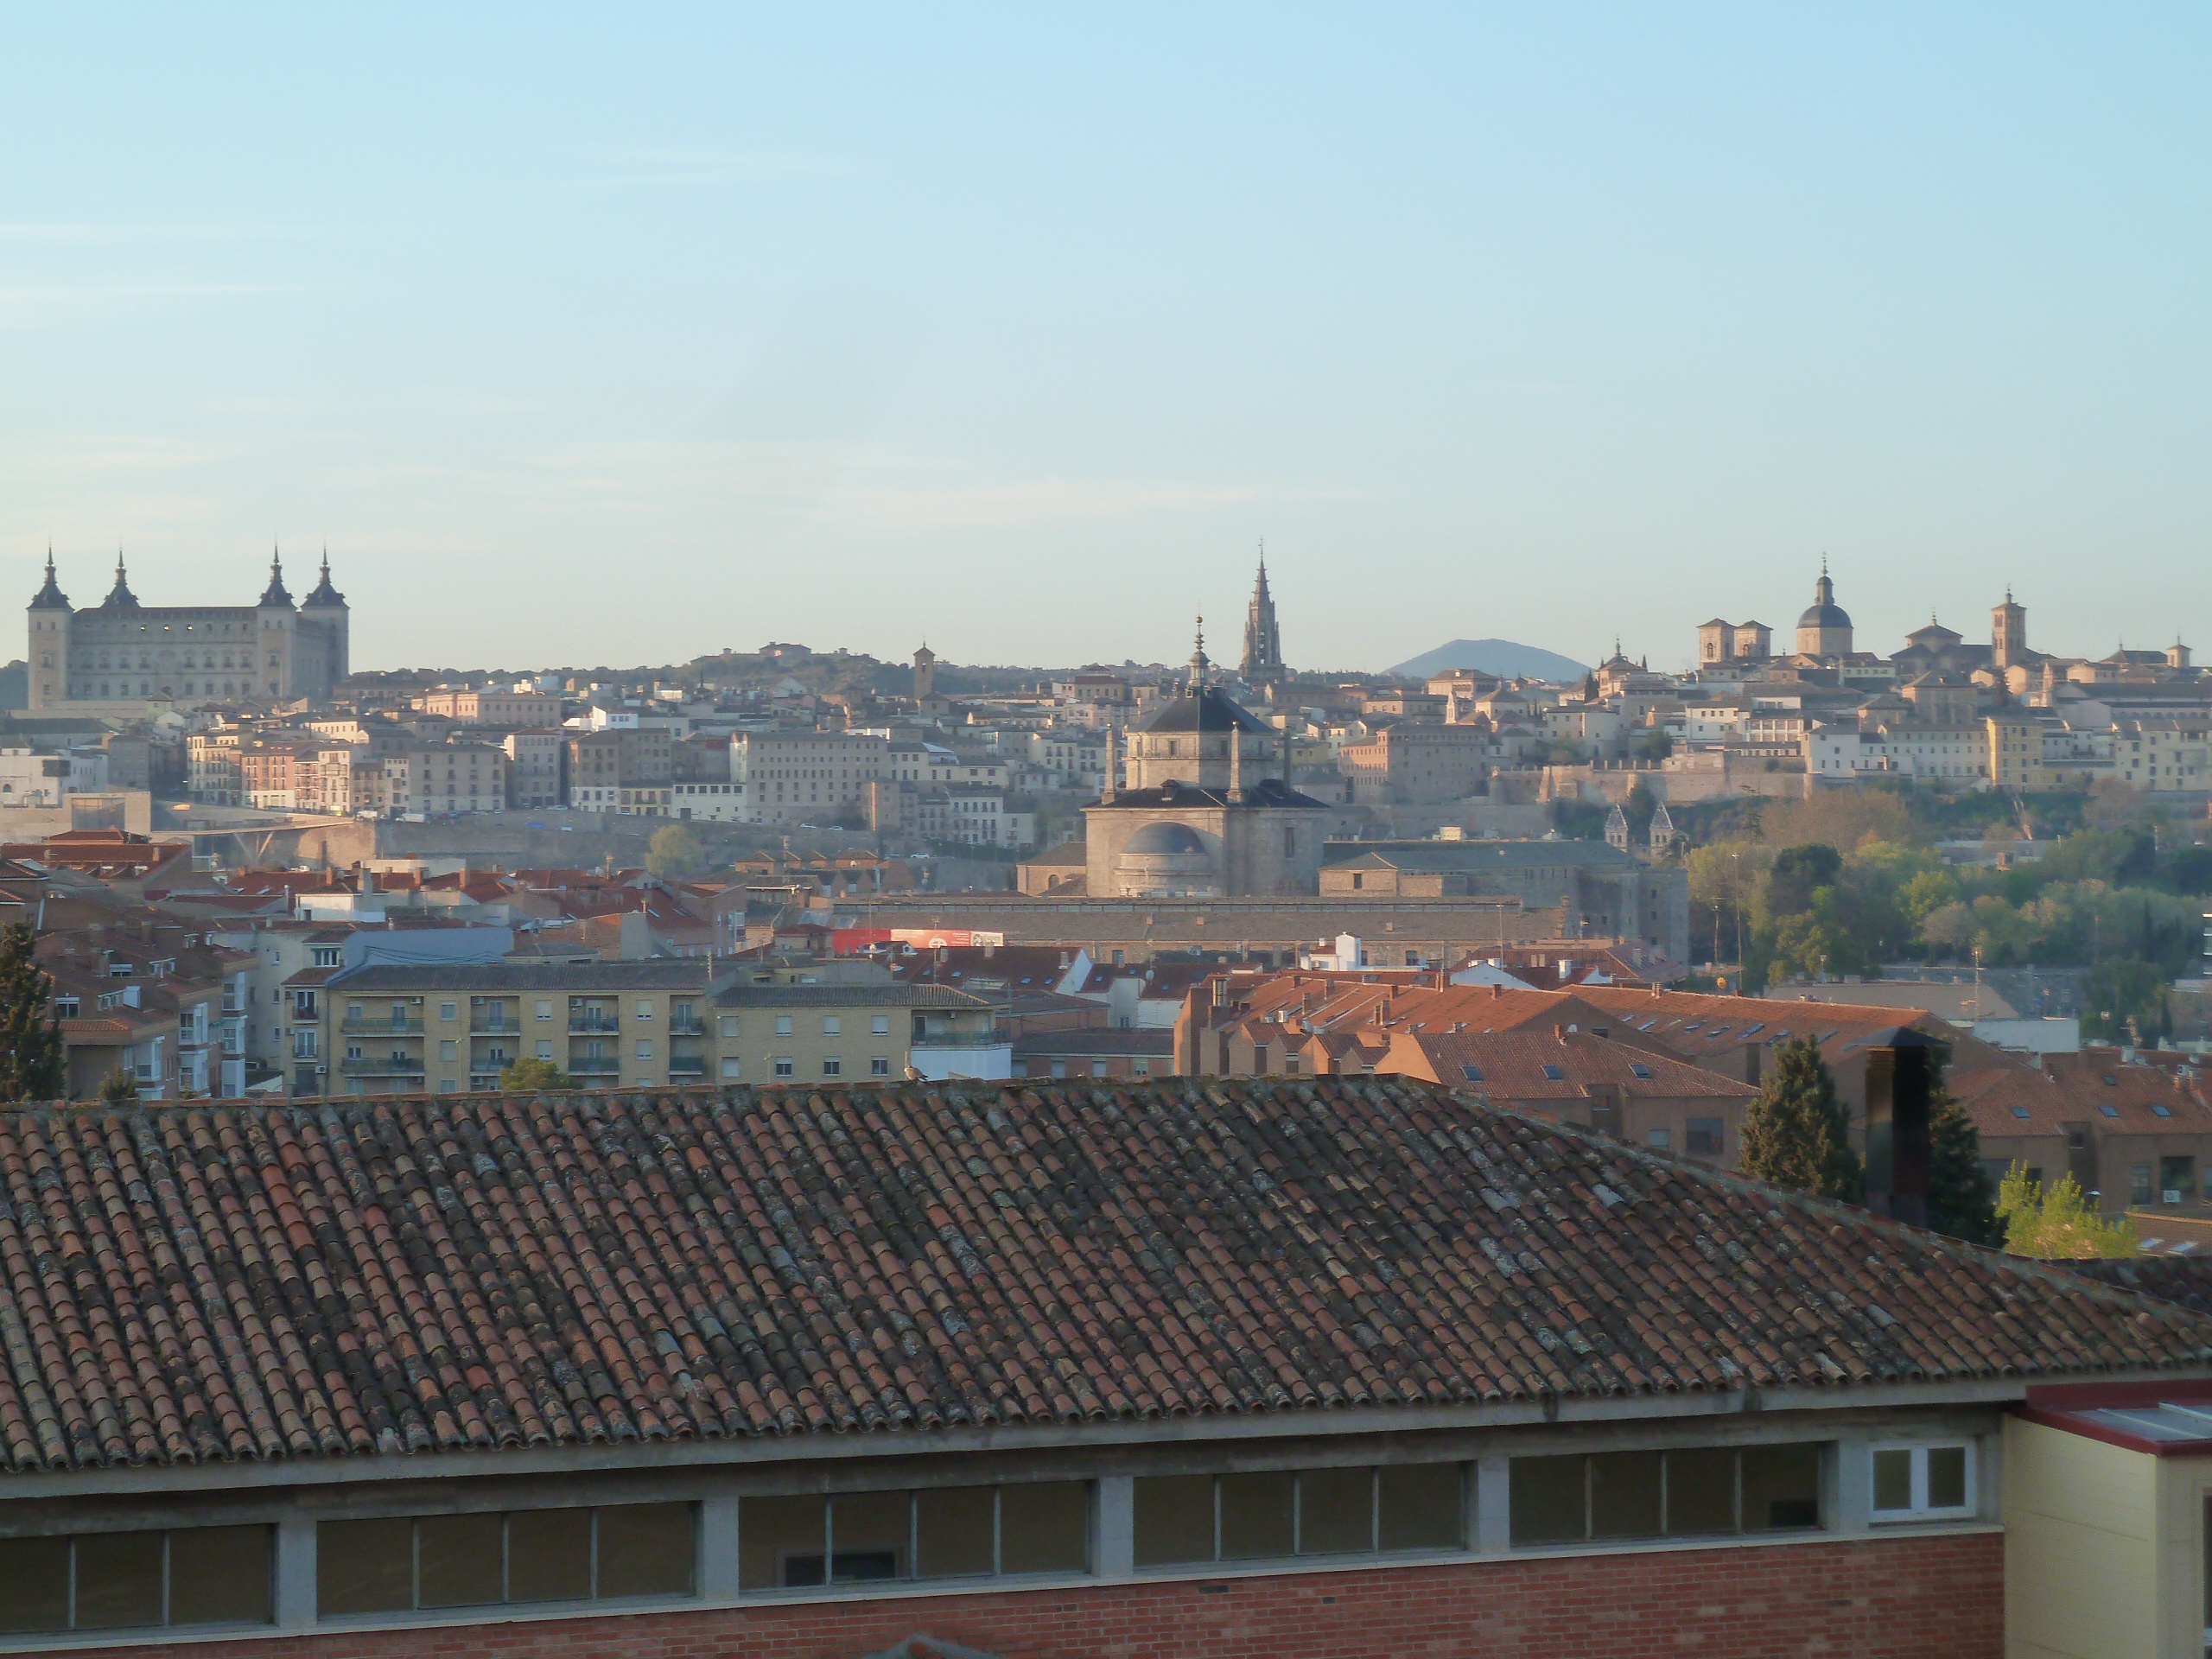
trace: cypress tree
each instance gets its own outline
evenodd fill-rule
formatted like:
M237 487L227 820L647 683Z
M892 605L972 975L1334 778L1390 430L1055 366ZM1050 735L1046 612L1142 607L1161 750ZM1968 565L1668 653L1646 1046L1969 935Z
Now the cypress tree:
M1847 1117L1815 1043L1809 1038L1792 1038L1776 1046L1775 1065L1751 1107L1741 1136L1743 1174L1818 1197L1855 1203L1864 1200L1864 1166L1850 1143Z
M1997 1218L1995 1186L1981 1160L1978 1134L1970 1118L1938 1077L1930 1100L1930 1155L1927 1199L1928 1225L1934 1230L1971 1243L1997 1248L2004 1243L2005 1230Z
M50 978L36 966L33 955L35 935L29 925L17 922L0 931L0 1101L46 1100L60 1098L66 1090L66 1052L58 1021L49 1008Z

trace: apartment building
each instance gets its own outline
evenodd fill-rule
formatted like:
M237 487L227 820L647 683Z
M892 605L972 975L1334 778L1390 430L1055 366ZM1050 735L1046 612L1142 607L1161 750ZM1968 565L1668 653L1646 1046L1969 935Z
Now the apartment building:
M531 728L506 733L500 744L507 757L507 804L514 809L525 810L563 804L566 798L564 767L568 753L566 734L556 728Z
M479 689L442 689L412 700L415 709L469 725L556 726L562 718L562 698L556 694L513 688L486 688Z
M108 762L105 752L89 748L41 748L27 746L0 747L0 806L60 806L70 795L105 791L108 785Z
M504 810L506 804L508 756L504 749L489 745L458 743L404 747L383 756L380 765L384 780L383 809L393 814L445 815Z
M665 792L673 781L673 737L667 727L628 725L566 733L569 804L575 809L613 813L629 806L632 815L652 815L648 808L665 803ZM639 791L661 791L640 797Z
M243 770L240 762L241 734L235 727L192 733L186 739L187 792L193 801L207 804L233 806L245 804Z
M1478 791L1486 775L1491 733L1475 725L1404 721L1383 728L1365 741L1344 745L1338 760L1350 785L1353 800L1363 804L1430 804L1464 798Z
M314 1054L295 1059L296 1092L340 1095L442 1093L495 1090L500 1071L524 1058L548 1061L584 1089L652 1088L706 1081L900 1078L912 1068L926 1075L1008 1076L1010 1048L994 1036L990 1007L981 999L944 988L842 981L807 983L768 964L726 963L712 977L698 958L632 961L418 965L374 963L293 982L317 993Z
M753 822L767 824L824 823L861 810L865 785L884 775L891 745L880 736L823 732L741 733L730 741L730 781L746 786Z
M94 1099L118 1071L131 1079L143 1100L236 1096L244 1093L245 1071L241 1010L251 957L213 944L195 931L172 920L145 920L75 928L41 937L35 955L51 982L51 1007L61 1027L67 1054L67 1089L71 1100Z

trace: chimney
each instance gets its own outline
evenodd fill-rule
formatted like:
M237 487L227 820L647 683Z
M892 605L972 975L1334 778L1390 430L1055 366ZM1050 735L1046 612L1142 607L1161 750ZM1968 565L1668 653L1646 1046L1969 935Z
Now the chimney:
M1936 1039L1909 1027L1897 1027L1876 1033L1867 1043L1866 1168L1866 1209L1913 1226L1926 1226L1930 1145L1929 1111L1932 1090L1945 1049Z
M1742 1076L1745 1082L1756 1089L1761 1084L1764 1051L1761 1044L1752 1039L1743 1044Z
M1566 1043L1568 1027L1563 1023L1555 1023L1553 1027L1554 1038L1563 1046Z

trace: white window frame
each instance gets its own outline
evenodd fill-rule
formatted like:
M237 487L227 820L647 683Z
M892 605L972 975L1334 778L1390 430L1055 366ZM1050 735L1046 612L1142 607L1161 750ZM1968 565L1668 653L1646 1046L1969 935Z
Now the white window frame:
M772 1058L772 1069L773 1076L780 1080L795 1077L795 1060L792 1057L781 1056Z
M1978 1511L1978 1463L1976 1445L1970 1438L1926 1442L1875 1444L1867 1448L1869 1521L1880 1525L1973 1517ZM1961 1450L1965 1457L1964 1503L1955 1506L1932 1506L1929 1501L1929 1453L1939 1450ZM1908 1453L1910 1458L1910 1504L1904 1510L1875 1508L1875 1459L1885 1453Z

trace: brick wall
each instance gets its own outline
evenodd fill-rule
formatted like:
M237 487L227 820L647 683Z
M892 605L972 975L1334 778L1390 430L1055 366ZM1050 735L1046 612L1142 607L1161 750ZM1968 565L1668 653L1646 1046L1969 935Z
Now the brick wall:
M2003 1537L1990 1533L1920 1539L1618 1555L1033 1591L320 1635L166 1646L167 1659L857 1659L924 1632L1013 1659L1364 1659L1364 1656L1480 1656L1482 1659L1771 1659L1802 1654L1828 1659L2001 1659Z

